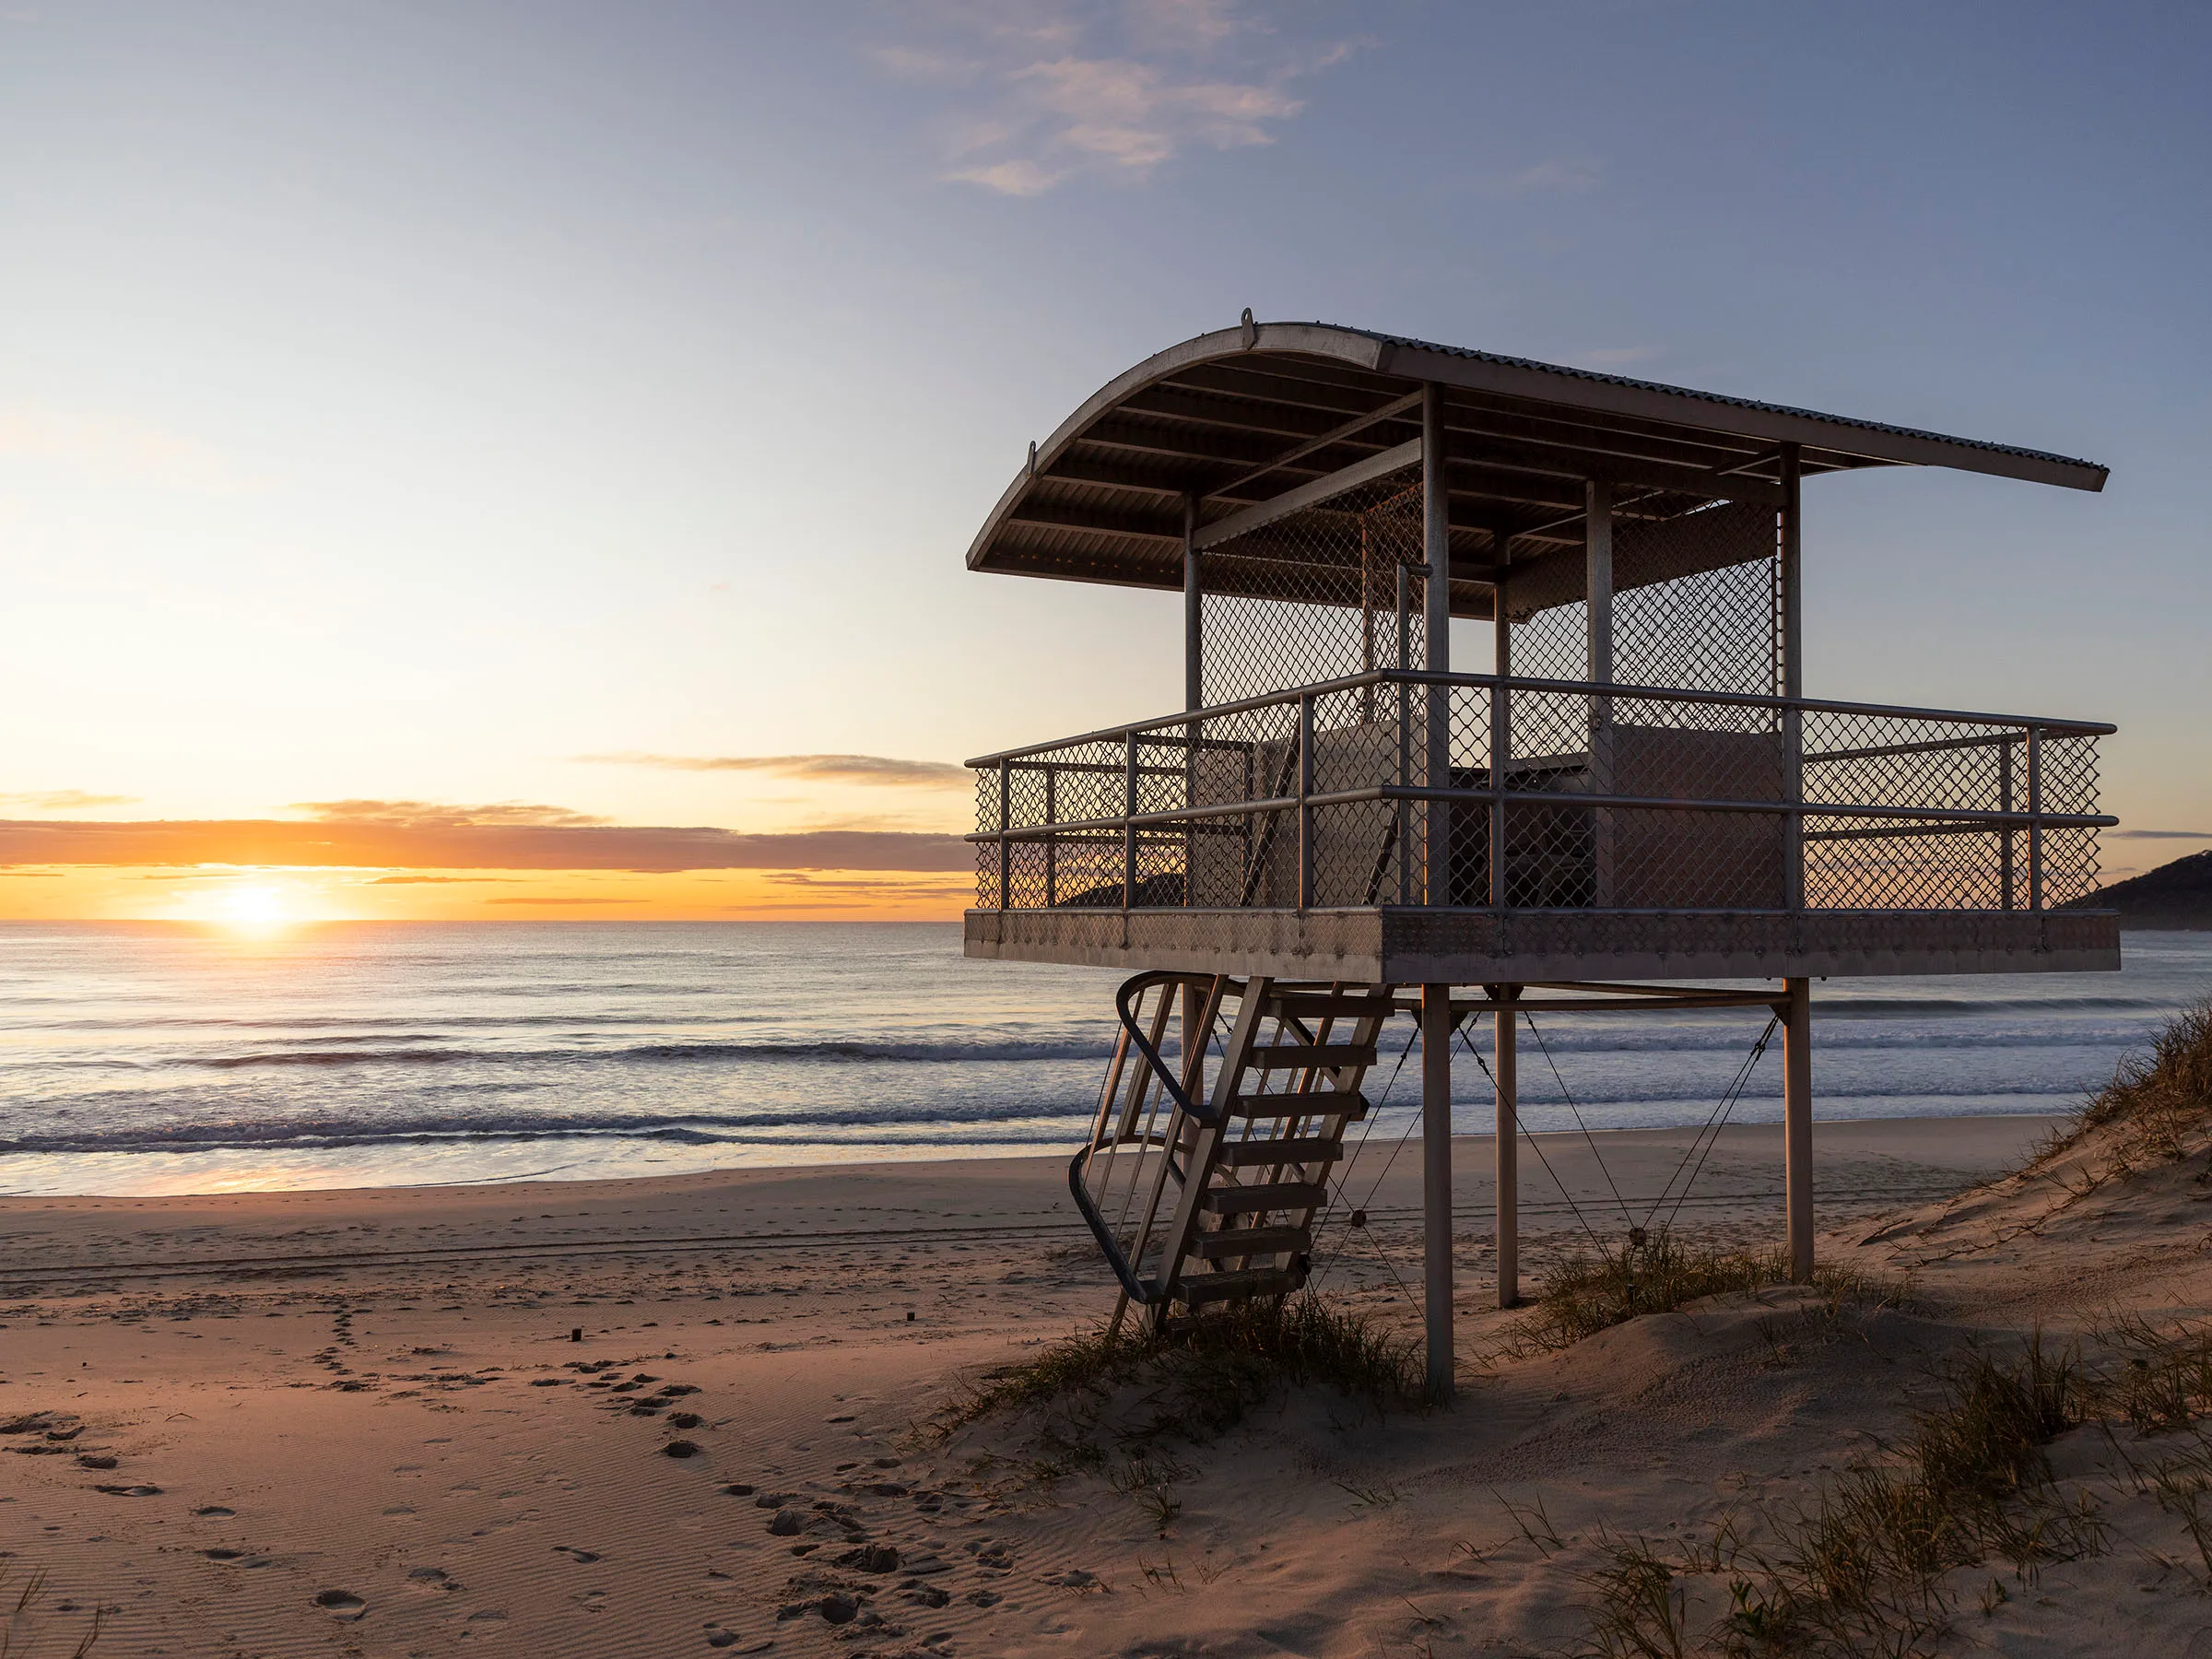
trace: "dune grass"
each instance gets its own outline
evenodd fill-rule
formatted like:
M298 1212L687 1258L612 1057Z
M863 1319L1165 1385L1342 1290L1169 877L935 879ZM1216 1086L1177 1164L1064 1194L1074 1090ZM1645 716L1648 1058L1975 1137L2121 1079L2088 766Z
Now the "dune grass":
M55 1659L88 1659L101 1633L103 1612L96 1608L72 1645L69 1632L58 1629L53 1621L42 1618L38 1605L44 1594L47 1576L44 1568L30 1570L18 1579L13 1563L0 1563L0 1659L41 1659L47 1654Z
M1698 1245L1661 1229L1640 1245L1625 1243L1573 1252L1545 1276L1530 1311L1505 1328L1503 1353L1512 1358L1561 1349L1640 1315L1670 1312L1702 1298L1728 1292L1747 1292L1789 1283L1786 1253ZM1864 1276L1818 1267L1811 1287L1833 1304L1848 1300L1884 1302L1896 1300L1900 1293Z
M1147 1410L1116 1433L1124 1443L1174 1436L1195 1441L1219 1435L1288 1386L1322 1386L1382 1411L1419 1405L1423 1373L1418 1345L1309 1290L1294 1296L1218 1307L1158 1332L1129 1320L1117 1334L1102 1325L1051 1343L1031 1358L993 1372L964 1391L932 1421L940 1439L991 1415L1055 1408L1092 1421L1116 1392L1141 1386Z
M2057 1436L2096 1416L2109 1397L2072 1348L2053 1349L2038 1336L2015 1354L1971 1353L1952 1363L1942 1406L1915 1417L1910 1437L1884 1462L1862 1464L1832 1478L1808 1508L1766 1521L1764 1542L1754 1547L1725 1524L1700 1559L1669 1558L1641 1539L1597 1538L1604 1563L1584 1577L1593 1591L1587 1652L1603 1659L1679 1659L1688 1653L1898 1659L1924 1653L1949 1629L1956 1611L1942 1581L1955 1570L2000 1557L2025 1579L2042 1562L2076 1559L2105 1548L2105 1530L2085 1500L2067 1501L2054 1487L2044 1450ZM1700 1574L1726 1579L1726 1609L1695 1638L1688 1583Z
M2041 1164L2073 1150L2100 1132L2109 1131L2112 1159L2119 1166L2176 1162L2204 1148L2212 1127L2212 1002L2179 1013L2157 1034L2147 1054L2131 1053L2120 1063L2111 1082L2090 1098L2039 1151L2034 1164Z

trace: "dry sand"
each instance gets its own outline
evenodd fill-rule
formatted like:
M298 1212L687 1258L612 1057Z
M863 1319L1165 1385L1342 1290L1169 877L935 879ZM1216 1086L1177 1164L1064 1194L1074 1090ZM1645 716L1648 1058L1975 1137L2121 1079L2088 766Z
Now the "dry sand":
M1039 1480L1018 1422L985 1422L942 1444L916 1430L963 1382L1111 1311L1111 1284L1072 1217L1057 1158L755 1171L644 1181L174 1198L0 1200L0 1540L14 1577L48 1574L17 1639L66 1655L102 1608L96 1655L644 1655L715 1653L1360 1655L1574 1650L1598 1526L1680 1539L1737 1510L1801 1498L1935 1393L1932 1361L1974 1332L2207 1302L2206 1185L2172 1171L2151 1195L2109 1188L2076 1201L2047 1181L1954 1194L2018 1161L2047 1120L1983 1119L1818 1125L1824 1253L1939 1287L1946 1312L1793 1331L1801 1292L1630 1323L1561 1353L1481 1368L1474 1359L1495 1341L1486 1140L1459 1143L1462 1393L1451 1409L1384 1420L1329 1393L1298 1393L1218 1440L1159 1452L1178 1511L1168 1523L1100 1474ZM2173 1524L2115 1495L2113 1512L2150 1541L2045 1576L1966 1631L1960 1652L2211 1653L2212 1604ZM1322 1250L1331 1291L1404 1325L1418 1285L1418 1150L1375 1148L1344 1183L1374 1224ZM1680 1223L1702 1235L1769 1242L1779 1231L1779 1130L1729 1132ZM1632 1198L1657 1192L1688 1135L1640 1131L1601 1136L1610 1177ZM1537 1159L1524 1153L1524 1228L1531 1278L1580 1227ZM1579 1137L1545 1135L1539 1146L1601 1232L1624 1230L1597 1164ZM1517 1524L1507 1502L1547 1514L1557 1547Z

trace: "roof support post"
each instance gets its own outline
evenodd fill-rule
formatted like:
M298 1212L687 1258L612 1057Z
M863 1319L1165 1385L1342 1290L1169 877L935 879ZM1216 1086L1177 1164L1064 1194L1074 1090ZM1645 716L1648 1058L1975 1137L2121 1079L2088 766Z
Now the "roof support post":
M1450 1046L1454 1024L1448 984L1424 984L1421 989L1420 1024L1423 1088L1423 1167L1426 1389L1432 1402L1450 1400L1454 1385L1452 1149L1452 1057Z
M1197 527L1197 497L1187 493L1183 499L1183 606L1184 610L1185 710L1194 710L1203 706L1203 635L1201 557L1193 540Z
M1396 902L1403 907L1413 903L1413 804L1402 798L1395 803L1395 855L1398 876ZM1415 782L1411 744L1412 688L1402 678L1395 686L1398 754L1395 781L1404 785ZM1403 671L1411 665L1410 586L1414 570L1402 562L1396 569L1396 667Z
M1494 684L1490 692L1489 722L1488 885L1487 903L1500 912L1509 905L1506 782L1512 750L1510 691L1506 683L1512 673L1512 640L1505 579L1511 547L1510 532L1501 525L1494 533L1494 562L1497 580L1493 582L1494 640Z
M1801 449L1796 442L1784 442L1780 449L1780 476L1783 492L1779 525L1779 595L1781 694L1787 699L1802 699L1803 600L1801 580ZM1803 818L1803 712L1792 706L1783 712L1782 748L1785 798L1793 809L1783 820L1784 905L1793 912L1805 909Z
M1423 384L1421 448L1425 561L1429 568L1425 582L1425 668L1438 673L1450 670L1450 611L1451 556L1442 388L1432 382ZM1425 902L1430 906L1450 905L1451 833L1452 804L1431 801L1425 806ZM1428 692L1425 782L1431 788L1450 788L1450 687L1432 684Z
M1198 520L1198 497L1193 492L1183 496L1183 603L1186 712L1201 709L1204 701L1203 647L1202 561L1194 541ZM1185 728L1184 805L1194 805L1198 797L1198 754L1203 727L1194 721ZM1184 834L1184 870L1182 903L1192 906L1197 861L1195 822L1186 823ZM1185 987L1186 1032L1192 1015L1194 992Z
M1588 680L1599 686L1614 682L1613 599L1614 595L1612 486L1608 480L1594 478L1586 481L1585 539L1585 584ZM1611 699L1593 696L1589 717L1589 788L1600 795L1614 794L1613 713ZM1593 905L1608 909L1614 902L1614 815L1608 808L1593 811Z

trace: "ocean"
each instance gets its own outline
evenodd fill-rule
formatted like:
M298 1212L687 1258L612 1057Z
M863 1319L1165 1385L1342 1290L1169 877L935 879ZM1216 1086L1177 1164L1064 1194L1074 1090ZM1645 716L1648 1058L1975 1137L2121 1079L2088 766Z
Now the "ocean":
M962 960L956 924L329 924L258 938L177 924L0 924L0 1193L121 1194L665 1174L720 1167L1070 1151L1086 1131L1112 1031L1113 971ZM2212 993L2212 934L2130 934L2122 973L1825 981L1816 984L1816 1115L1832 1119L2052 1112L2072 1109L2175 1011ZM1520 1044L1524 1121L1533 1129L1665 1125L1704 1121L1759 1033L1764 1014L1731 1010L1672 1015L1542 1017ZM1391 1033L1368 1094L1382 1100L1374 1135L1395 1135L1417 1104L1418 1060L1396 1069L1413 1022ZM1755 1069L1735 1121L1779 1119L1780 1042ZM1464 1128L1488 1129L1488 1082L1463 1052L1456 1077Z

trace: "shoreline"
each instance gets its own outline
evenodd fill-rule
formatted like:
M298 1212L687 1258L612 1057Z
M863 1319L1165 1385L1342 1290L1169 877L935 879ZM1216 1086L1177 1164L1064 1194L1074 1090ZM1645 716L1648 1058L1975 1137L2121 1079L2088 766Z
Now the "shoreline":
M945 1164L1018 1162L1028 1159L1065 1164L1079 1142L1073 1137L1041 1148L1036 1144L961 1143L920 1147L864 1143L847 1147L818 1142L805 1144L804 1156L782 1155L702 1166L663 1173L641 1172L561 1174L576 1162L527 1172L451 1180L321 1182L301 1171L273 1171L265 1161L260 1184L165 1187L155 1174L153 1186L49 1190L9 1189L4 1182L9 1159L82 1159L88 1155L29 1153L0 1155L0 1204L68 1199L157 1202L256 1194L503 1191L542 1185L559 1188L617 1182L651 1182L877 1166L907 1168ZM2037 1111L1815 1118L1815 1125L1835 1130L1855 1125L1876 1134L1885 1126L1933 1124L2053 1124L2068 1116L2066 1112ZM1585 1134L1601 1136L1667 1135L1693 1134L1695 1124L1524 1130L1523 1138L1543 1142L1578 1140ZM1739 1109L1730 1126L1748 1132L1780 1128L1779 1101L1772 1118L1748 1116ZM116 1159L158 1159L195 1155L136 1152L91 1155ZM1453 1141L1488 1145L1489 1134L1455 1132Z
M367 1272L441 1262L535 1262L627 1251L747 1252L900 1237L941 1242L957 1235L1035 1240L1058 1236L1088 1251L1089 1239L1065 1194L1066 1153L725 1169L674 1174L467 1184L245 1191L171 1194L0 1195L0 1225L16 1247L0 1276L0 1296L63 1280L220 1276L227 1272ZM1895 1204L1936 1197L2014 1167L2063 1117L2022 1116L1816 1121L1816 1203L1821 1227ZM1659 1193L1696 1132L1688 1129L1621 1129L1526 1135L1520 1186L1524 1231L1531 1236L1583 1226L1594 1208L1609 1213ZM1729 1124L1720 1132L1689 1209L1693 1224L1747 1230L1782 1204L1780 1126ZM1340 1169L1341 1200L1372 1212L1377 1229L1418 1226L1420 1159L1403 1140L1359 1147ZM1491 1135L1453 1136L1453 1209L1466 1241L1485 1243L1491 1211ZM353 1235L335 1247L324 1242L335 1230Z

